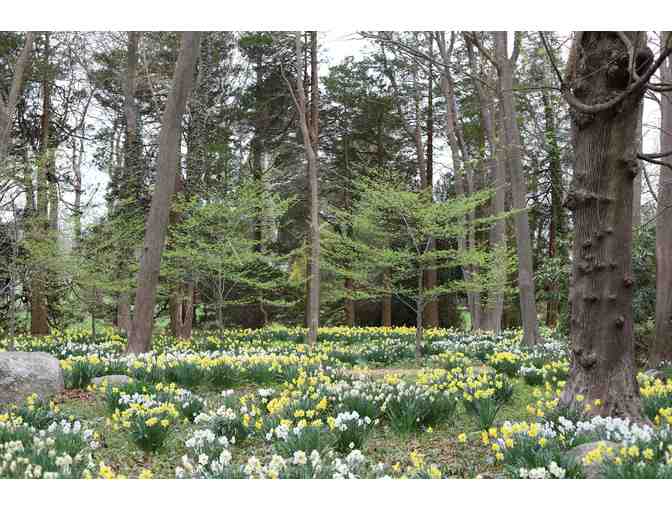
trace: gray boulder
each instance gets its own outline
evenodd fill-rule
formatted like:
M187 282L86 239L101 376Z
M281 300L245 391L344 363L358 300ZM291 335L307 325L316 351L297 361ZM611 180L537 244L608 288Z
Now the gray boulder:
M583 459L590 451L597 449L600 444L604 444L608 448L613 448L614 454L617 455L619 450L622 446L622 444L609 441L597 441L577 446L568 451L566 455L574 460L577 464L581 465L586 478L592 479L601 478L601 463L596 462L588 465L584 464Z
M93 378L90 383L97 386L106 385L112 387L122 386L132 381L132 379L125 375L120 375L114 374Z
M665 375L662 371L655 369L649 369L644 372L646 376L663 380L663 381L667 380Z
M19 403L35 392L39 398L45 398L63 391L64 387L63 375L57 358L49 354L41 352L0 352L0 404Z

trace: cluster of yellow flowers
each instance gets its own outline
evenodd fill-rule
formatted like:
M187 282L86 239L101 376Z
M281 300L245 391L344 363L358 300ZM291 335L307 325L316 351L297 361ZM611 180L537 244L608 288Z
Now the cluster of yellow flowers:
M646 376L645 374L639 374L638 378L640 383L640 392L641 396L646 398L663 397L672 397L672 379L668 380L664 382L659 379Z
M179 414L173 403L161 403L157 405L150 406L140 403L131 403L127 409L123 410L116 410L108 421L108 424L112 426L115 431L121 428L132 429L134 420L136 422L140 419L148 427L155 427L159 426L165 429L175 422Z

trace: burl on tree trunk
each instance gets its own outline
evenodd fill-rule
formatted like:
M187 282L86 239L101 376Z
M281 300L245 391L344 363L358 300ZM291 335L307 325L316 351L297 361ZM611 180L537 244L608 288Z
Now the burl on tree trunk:
M572 187L565 204L573 213L575 229L570 297L571 315L571 371L561 399L562 404L583 409L586 403L601 401L601 405L592 407L591 414L628 417L641 420L641 409L634 354L632 301L634 283L631 267L633 180L638 172L636 134L639 107L645 87L641 86L632 90L616 105L591 114L588 108L572 107L573 142L576 157ZM629 65L627 41L636 48L646 48L645 32L582 32L575 38L572 59L567 79L575 98L582 104L592 106L606 103L629 89L636 79L629 71L635 67L640 75L650 67L652 53L641 50L636 66ZM585 398L582 402L576 401L579 394Z

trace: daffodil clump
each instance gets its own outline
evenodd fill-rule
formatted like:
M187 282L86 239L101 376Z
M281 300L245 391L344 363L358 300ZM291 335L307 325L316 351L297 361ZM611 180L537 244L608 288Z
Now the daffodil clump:
M61 413L58 405L50 400L39 398L34 392L20 405L15 405L9 407L13 414L22 418L25 423L39 429L45 428L55 421L65 418Z
M430 358L431 362L439 367L447 370L451 370L457 368L464 368L472 363L470 359L462 352L456 351L450 351L435 355Z
M647 428L633 434L628 432L621 437L620 446L614 447L601 443L594 449L588 452L581 461L587 466L593 464L599 465L600 471L605 478L650 479L661 478L665 479L672 478L672 431L666 421L665 424L655 430Z
M565 443L549 423L532 421L530 422L506 422L500 427L491 427L487 430L482 431L480 439L483 445L489 447L496 461L502 463L508 476L514 478L572 478L581 476L581 469L575 462L567 458L564 453Z
M467 370L460 384L462 395L462 400L465 410L476 418L481 429L486 429L491 426L500 410L513 396L513 388L508 379L500 374L494 374L490 372L482 372L477 374L473 371Z
M425 429L450 420L456 411L458 402L457 389L446 389L420 384L411 384L392 378L388 378L380 389L385 395L385 399L381 408L387 421L392 429L399 434L405 435Z
M119 410L115 411L108 423L116 430L126 430L135 444L146 452L154 452L161 448L170 432L170 428L178 419L179 413L173 403L162 403L149 399L139 402L133 402L123 411Z
M642 373L637 377L640 384L640 392L644 413L650 420L654 420L658 414L659 410L672 407L672 380L663 381L657 378L649 377Z
M512 352L498 352L491 355L487 360L487 364L493 368L498 372L502 373L510 377L516 377L521 366L524 360L524 357Z

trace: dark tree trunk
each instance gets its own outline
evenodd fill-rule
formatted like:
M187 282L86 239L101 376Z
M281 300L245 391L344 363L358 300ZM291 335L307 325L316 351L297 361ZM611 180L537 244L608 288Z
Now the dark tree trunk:
M390 285L390 277L389 270L386 270L383 276L384 284L386 289L387 289L382 299L381 325L384 327L391 327L392 323L392 303L391 292L389 291Z
M196 32L183 32L181 39L180 51L175 69L172 88L168 97L162 118L157 169L157 181L146 225L145 238L138 276L138 282L135 300L133 324L128 344L128 351L136 353L146 352L150 349L157 289L162 251L164 247L169 218L170 205L178 169L178 145L183 116L193 80L194 71L199 49L200 34Z
M659 179L659 184L656 225L656 335L650 350L649 362L650 366L656 366L662 361L672 361L672 169L661 167ZM672 92L661 93L661 114L660 149L661 153L672 151ZM661 80L668 83L672 82L672 57L668 57L666 62L661 66ZM662 32L660 39L664 41L671 32ZM661 160L672 165L672 155Z
M571 353L571 372L560 401L565 405L584 408L575 398L581 394L587 403L599 399L602 405L591 410L592 414L641 418L641 407L635 367L632 311L633 277L631 268L633 183L637 168L635 135L643 89L631 93L616 106L593 113L572 112L575 159L574 179L565 205L573 212L575 235L572 260L572 287L570 293L571 318L570 331ZM574 42L576 79L573 83L574 94L583 104L596 105L621 93L630 83L628 60L624 45L615 32L579 32ZM644 32L625 32L632 44L641 47L645 45Z

